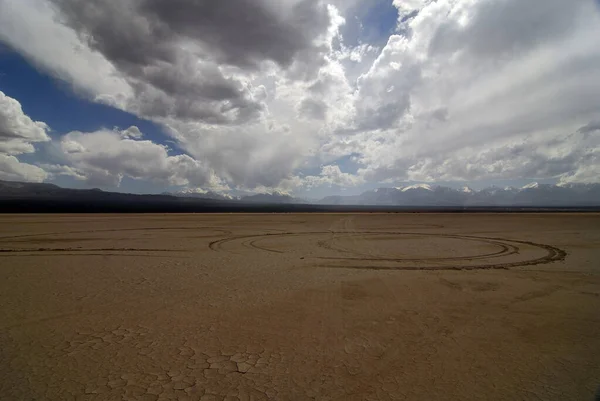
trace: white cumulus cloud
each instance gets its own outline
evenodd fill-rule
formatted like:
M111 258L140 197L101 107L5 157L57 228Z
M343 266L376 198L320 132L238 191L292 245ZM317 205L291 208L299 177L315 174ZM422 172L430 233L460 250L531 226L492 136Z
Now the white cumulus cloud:
M29 164L20 162L16 156L22 154L35 152L34 143L41 142L46 142L50 140L47 134L48 127L45 123L34 121L27 115L23 111L20 103L16 100L6 95L0 90L0 178L11 180L20 180L40 182L47 178L47 173L42 169L36 166Z
M125 131L103 130L88 133L78 132L72 132L62 137L60 145L69 166L65 167L53 166L51 171L57 174L71 175L79 179L83 179L93 185L112 187L118 187L123 177L153 181L166 185L188 185L202 187L220 183L210 169L198 161L187 155L170 155L166 146L157 144L147 140L131 139L131 132L139 133L139 128L131 127Z

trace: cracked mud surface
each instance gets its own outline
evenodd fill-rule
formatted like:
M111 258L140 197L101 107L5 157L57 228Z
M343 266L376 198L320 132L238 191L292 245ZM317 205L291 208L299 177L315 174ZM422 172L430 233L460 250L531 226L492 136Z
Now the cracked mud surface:
M0 216L0 399L79 400L590 400L600 379L600 215L378 214L241 215L28 215Z

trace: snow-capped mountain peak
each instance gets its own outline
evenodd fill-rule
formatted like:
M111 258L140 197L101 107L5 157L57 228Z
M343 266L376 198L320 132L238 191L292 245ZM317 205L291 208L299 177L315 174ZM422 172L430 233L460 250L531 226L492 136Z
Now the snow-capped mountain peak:
M564 186L532 183L522 188L491 186L477 191L467 186L454 188L427 184L419 184L398 188L380 188L354 196L340 196L320 203L326 204L333 203L337 205L383 205L414 206L463 206L470 207L493 206L550 206L554 207L583 205L588 206L600 205L600 184L584 184Z
M238 198L226 193L212 191L208 191L200 188L186 188L174 193L165 193L173 196L183 197L198 198L204 199L225 200L235 200Z
M403 192L406 192L412 190L421 189L429 191L433 191L433 188L428 184L415 184L410 186L404 187L400 190Z
M536 189L540 187L540 184L536 182L532 182L522 187L521 189Z

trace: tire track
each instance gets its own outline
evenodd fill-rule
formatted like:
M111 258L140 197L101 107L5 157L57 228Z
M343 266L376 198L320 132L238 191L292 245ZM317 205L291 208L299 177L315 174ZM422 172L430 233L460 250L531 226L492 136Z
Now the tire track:
M219 235L231 235L232 231L229 230L211 227L191 227L188 226L184 227L158 227L136 228L112 229L90 230L67 231L59 232L52 232L33 234L26 234L0 237L0 240L8 240L15 239L39 237L55 235L85 234L89 234L111 232L120 232L143 231L153 231L176 230L198 230L211 229L216 234L213 234L202 236L202 238L210 238ZM97 240L101 240L104 238L100 238ZM10 240L5 242L11 242Z
M399 240L404 236L415 236L437 238L448 238L466 241L483 243L499 247L498 251L485 254L479 254L463 256L445 257L398 258L376 257L345 249L327 248L343 253L357 253L359 257L313 257L317 259L343 262L345 265L333 264L319 266L322 267L381 270L464 270L487 269L506 269L514 267L528 266L561 261L566 258L566 252L554 246L527 241L490 237L449 234L440 234L416 232L389 232L356 231L346 234L347 237L377 235L397 235ZM217 240L210 243L208 247L214 251L224 251L224 244L240 242L247 248L273 253L284 254L286 250L274 249L259 244L265 239L283 237L294 237L316 235L332 235L329 241L345 237L337 235L343 233L328 231L317 231L315 232L293 232L258 234L230 237ZM468 265L406 265L406 263L458 262L467 262L505 257L521 253L523 246L545 251L545 255L536 258L510 262L486 263ZM395 263L395 266L375 265L370 264L360 265L350 265L357 262L380 262ZM326 242L321 240L315 245L323 247Z
M464 240L479 242L485 242L501 248L501 250L493 253L472 255L455 257L438 257L416 258L405 258L363 257L359 258L343 257L319 257L322 259L333 259L373 261L388 261L392 262L397 261L424 261L428 260L435 261L460 260L468 260L483 259L503 256L507 256L519 253L519 248L511 244L503 242L489 240L482 237L474 238L467 238L460 236L449 236L444 235L445 238L454 238ZM328 247L328 249L337 250L341 252L359 255L371 256L340 247ZM423 235L427 237L431 235Z
M309 235L320 234L329 234L331 231L319 231L315 232L304 232L296 233L292 232L270 233L261 234L243 235L224 238L210 242L207 246L214 251L218 251L222 249L223 245L230 242L234 242L239 240L255 238L264 237L291 236ZM284 253L284 252L261 248L255 248L260 250L279 253ZM253 247L250 245L251 249L255 247Z
M156 249L134 248L39 248L37 249L0 249L0 253L28 253L63 252L61 253L68 252L114 252L181 252L181 250L165 249Z

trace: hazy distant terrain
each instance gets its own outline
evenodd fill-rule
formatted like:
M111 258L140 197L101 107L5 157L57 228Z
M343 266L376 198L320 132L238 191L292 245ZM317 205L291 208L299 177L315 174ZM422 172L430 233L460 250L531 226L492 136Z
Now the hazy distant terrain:
M477 191L467 187L456 189L442 186L418 185L396 188L382 188L369 191L357 196L333 196L322 199L319 203L323 204L362 205L388 205L411 206L425 205L434 206L593 206L600 205L600 184L572 184L564 186L533 183L522 188L506 187L508 188L490 187Z
M1 215L0 225L0 398L10 400L119 400L189 399L194 400L463 400L468 401L591 400L600 376L600 269L600 214L366 214L54 215Z
M234 200L245 202L296 204L310 203L324 205L362 205L385 206L438 206L442 207L459 206L600 206L600 184L565 184L561 185L539 184L534 182L520 188L491 186L480 190L474 190L469 187L453 188L437 185L419 184L402 187L388 188L384 187L364 192L360 195L340 196L328 196L318 200L308 200L280 193L260 194L238 197L211 192L202 193L186 191L164 194L182 197L191 197L201 199Z
M61 188L55 185L0 181L0 203L5 211L25 211L29 212L56 211L93 211L167 212L172 211L192 212L211 211L325 211L382 210L393 210L397 208L515 208L523 207L546 208L596 208L600 207L600 184L539 185L535 183L521 188L507 188L491 187L476 191L467 187L458 189L423 184L397 188L380 188L354 196L331 196L318 200L307 200L276 192L237 197L213 192L194 192L164 193L160 195L143 195L108 192L97 189L85 190Z

